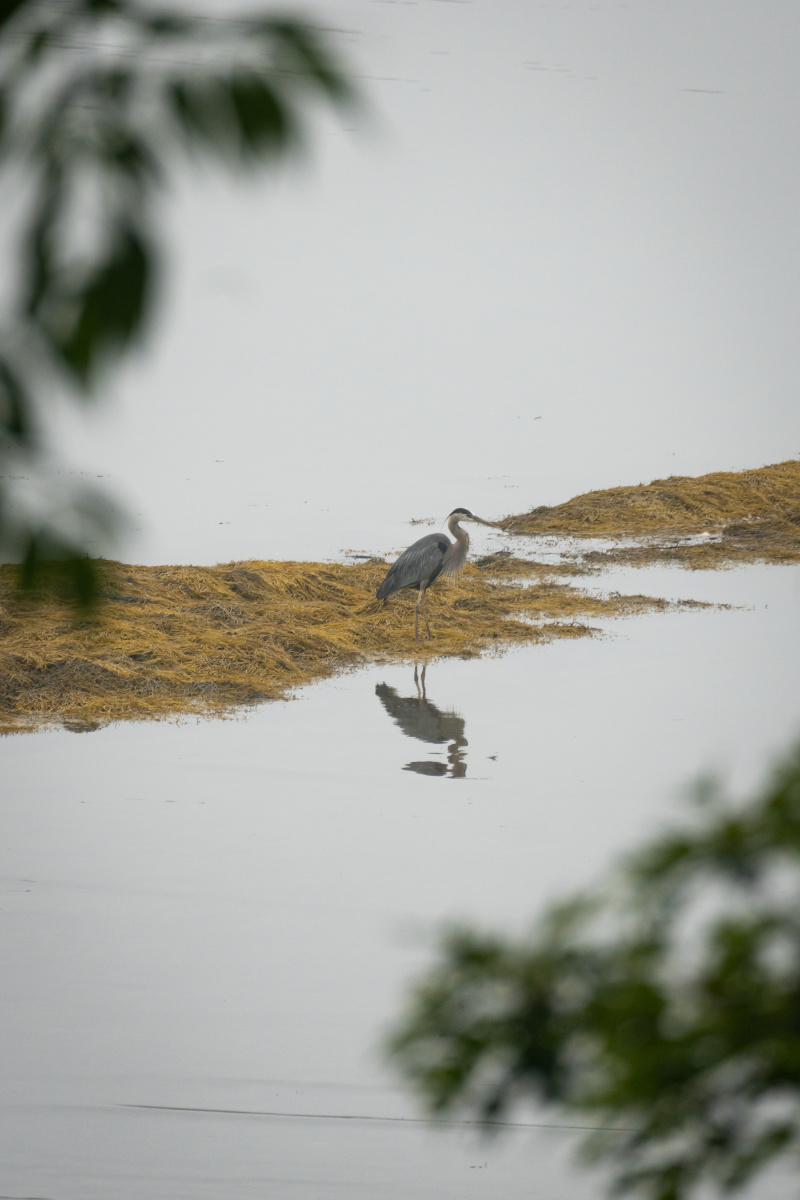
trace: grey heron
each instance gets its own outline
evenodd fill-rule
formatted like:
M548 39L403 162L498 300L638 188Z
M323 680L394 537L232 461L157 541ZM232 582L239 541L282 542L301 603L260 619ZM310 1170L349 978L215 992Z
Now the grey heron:
M419 539L404 551L391 567L376 594L379 600L385 600L394 593L405 588L417 588L419 593L415 608L415 640L418 640L418 624L420 610L424 618L429 640L432 638L426 611L426 591L440 575L454 576L464 567L469 547L469 538L467 532L461 528L460 523L468 521L496 528L496 524L477 517L465 508L456 508L448 516L446 526L453 538L453 543L442 533L429 534Z

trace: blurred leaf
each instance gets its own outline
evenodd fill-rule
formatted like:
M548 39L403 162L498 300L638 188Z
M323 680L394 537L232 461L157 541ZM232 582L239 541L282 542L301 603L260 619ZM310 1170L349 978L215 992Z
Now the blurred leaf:
M53 335L56 346L64 361L83 384L88 384L103 361L112 353L128 348L141 333L148 292L150 266L147 247L138 233L132 229L124 227L116 231L114 244L105 262L101 264L76 298L77 315L68 334L62 338Z
M19 375L5 358L0 357L0 437L5 436L19 445L30 445L33 441L33 435L30 400L25 385Z
M584 897L543 917L530 938L519 942L463 929L443 935L437 961L412 991L407 1008L387 1042L388 1053L433 1111L444 1112L460 1106L491 1122L521 1095L549 1099L592 1118L602 1128L585 1143L586 1154L611 1164L616 1190L660 1200L681 1200L709 1181L730 1189L742 1187L777 1156L800 1146L800 747L789 756L750 804L738 807L719 799L689 826L651 840L618 875L601 906Z
M57 538L46 532L29 536L25 550L20 579L22 593L33 599L36 592L47 592L71 601L80 609L91 610L99 600L101 580L97 563L82 552L81 548Z
M30 0L0 0L0 32L2 28L26 3Z
M140 18L140 24L142 28L157 38L163 37L186 36L192 33L196 26L196 21L189 17L174 13L156 13L146 14Z
M352 104L356 102L356 93L346 73L338 67L331 54L330 48L324 43L319 33L309 25L295 21L276 21L264 22L263 31L277 37L285 50L289 51L293 65L300 75L312 80L336 104Z
M44 562L60 562L57 572L73 580L76 594L86 595L92 569L82 557L80 529L89 528L78 504L53 514L42 524L12 492L13 455L40 453L31 433L33 406L46 418L49 397L68 385L73 398L87 397L101 367L124 355L144 333L152 302L158 255L154 201L173 164L177 147L191 146L201 158L229 169L271 161L301 144L303 124L312 99L336 105L351 91L326 37L302 21L269 17L210 17L152 7L135 0L0 0L0 148L3 166L18 173L31 198L15 243L20 247L19 285L2 332L6 344L24 345L26 357L0 365L0 449L2 482L0 536L6 552L26 556L25 579L40 578ZM101 51L77 56L62 53L72 44Z
M275 151L284 150L297 135L290 113L273 88L256 74L238 73L227 82L227 89L236 122L242 150L247 155L256 158L271 150Z
M124 0L84 0L85 7L89 11L98 14L111 14L122 13L129 10L131 6Z
M233 141L230 115L225 106L225 99L217 79L169 81L165 90L167 100L184 134L190 139L218 152L230 153Z
M33 36L28 41L25 53L25 59L28 67L36 65L42 58L44 54L54 42L54 30L44 28L35 32Z
M33 316L49 289L53 278L51 249L54 229L62 198L64 187L63 172L58 165L50 163L43 174L35 207L27 245L27 273L23 301L24 314L29 318Z
M126 68L114 67L115 68L94 72L93 86L95 91L113 102L118 102L129 94L135 81L135 73L130 69Z
M104 147L104 151L109 168L116 167L132 181L140 185L160 182L164 175L158 160L144 140L132 133L123 129L115 129L110 131Z

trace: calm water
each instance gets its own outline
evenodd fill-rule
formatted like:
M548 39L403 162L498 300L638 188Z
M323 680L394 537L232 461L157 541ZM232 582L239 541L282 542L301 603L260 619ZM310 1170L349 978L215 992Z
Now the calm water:
M717 769L743 789L757 779L768 756L800 731L800 648L796 634L800 572L793 568L755 568L706 575L656 570L606 576L604 587L725 601L740 607L649 616L607 624L607 637L527 648L498 659L433 663L423 678L404 665L360 670L228 721L122 725L87 735L53 732L2 741L2 961L0 1047L4 1068L0 1190L1 1196L85 1200L432 1198L595 1198L601 1182L571 1165L574 1132L563 1128L517 1128L487 1143L468 1127L431 1128L383 1068L376 1047L381 1031L398 1009L404 984L428 958L431 932L447 917L522 928L545 901L598 876L610 858L674 812L681 786L702 770ZM554 1114L520 1111L519 1122L559 1125ZM765 1183L762 1195L777 1198L783 1189Z

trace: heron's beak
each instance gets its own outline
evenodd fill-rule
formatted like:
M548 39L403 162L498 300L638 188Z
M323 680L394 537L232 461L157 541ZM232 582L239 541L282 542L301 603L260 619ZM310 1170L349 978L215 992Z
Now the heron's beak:
M503 528L496 523L487 521L477 517L473 516L468 520L493 528Z

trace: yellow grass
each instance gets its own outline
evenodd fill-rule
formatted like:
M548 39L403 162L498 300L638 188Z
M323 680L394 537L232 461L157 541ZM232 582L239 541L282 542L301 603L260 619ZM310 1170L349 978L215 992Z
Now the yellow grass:
M648 553L617 553L601 557L634 562L671 558L691 566L717 566L723 561L800 561L800 461L792 460L757 469L739 472L717 472L698 477L672 477L642 485L612 488L583 494L554 507L537 507L530 512L507 518L503 526L513 533L574 535L579 537L640 536L659 537L708 533L720 536L710 545L675 553L676 547L667 547L669 554L651 545Z
M413 592L397 594L384 607L373 596L388 567L376 560L358 565L253 561L206 567L179 566L147 567L109 563L103 565L105 600L92 620L77 620L73 608L45 588L23 601L15 590L17 567L0 567L0 732L16 732L56 723L80 732L119 719L150 719L186 713L223 714L239 706L285 696L290 689L359 663L455 655L473 656L511 645L591 633L588 620L670 606L645 596L598 598L548 578L548 568L499 557L468 566L460 580L451 586L435 585L427 602L435 641L416 644L413 639Z

